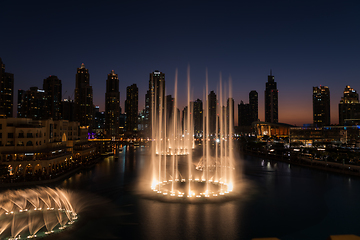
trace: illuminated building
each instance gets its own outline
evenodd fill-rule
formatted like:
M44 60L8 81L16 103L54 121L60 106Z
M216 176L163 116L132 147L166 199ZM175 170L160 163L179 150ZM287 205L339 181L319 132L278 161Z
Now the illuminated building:
M149 85L149 89L146 95L145 104L145 110L146 108L145 117L146 125L148 136L151 132L151 124L152 118L158 118L159 116L160 108L163 112L164 108L165 99L165 73L163 73L157 70L153 71L155 72L150 73ZM151 116L153 106L154 106L154 110L155 116Z
M59 173L74 164L73 153L69 147L74 146L74 142L79 142L79 122L70 122L66 120L34 120L30 118L8 118L6 119L0 119L1 138L0 147L0 163L8 165L9 175L25 176L25 180L29 177L35 177L48 176L55 173Z
M265 98L265 122L276 123L278 122L278 93L277 84L274 80L274 75L273 77L272 72L270 69L270 75L268 75L268 82L266 83Z
M62 92L62 87L61 80L58 79L57 76L49 76L49 77L43 80L43 88L47 96L47 105L48 117L54 119L52 120L57 120L61 119L61 109L60 104L61 106Z
M14 92L13 87L14 89L14 74L5 72L5 66L0 57L0 93L1 91L0 98L0 116L13 117L13 96Z
M126 131L129 132L134 133L138 131L138 88L136 84L132 84L132 85L127 87L127 95L125 103L126 121Z
M119 82L118 75L116 75L113 69L109 75L108 73L108 77L106 81L105 105L105 123L106 135L109 136L117 136L119 133L119 129L120 107L120 101Z
M315 127L321 127L330 125L330 92L328 87L326 86L321 86L319 87L313 87L313 123Z
M91 130L93 123L93 108L94 110L93 101L93 93L92 86L90 86L90 81L88 69L86 69L84 64L82 63L80 68L77 68L76 78L75 95L75 117L76 121L80 122L80 126L89 126L89 131Z
M339 105L339 125L344 125L346 119L350 120L356 119L360 119L360 108L359 97L358 93L354 89L347 85L344 91L344 95L341 99Z

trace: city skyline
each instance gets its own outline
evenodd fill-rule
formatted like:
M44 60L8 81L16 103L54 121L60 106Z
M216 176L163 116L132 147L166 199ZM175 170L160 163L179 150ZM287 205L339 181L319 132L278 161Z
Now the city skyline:
M186 81L187 65L191 67L191 82L193 89L193 101L198 98L202 99L205 86L205 72L207 67L209 74L209 90L218 93L217 84L220 72L225 83L231 75L235 105L235 110L242 99L247 99L248 93L253 90L259 92L259 119L264 120L264 94L266 78L272 68L279 92L279 122L301 125L305 123L312 123L312 87L323 85L328 86L331 92L331 124L338 124L338 105L343 94L343 89L348 85L359 91L360 85L359 53L360 48L356 42L359 37L357 16L360 6L357 2L340 3L335 1L305 1L289 3L280 0L272 3L262 1L255 3L246 3L184 2L180 4L157 2L102 4L98 5L66 4L59 6L53 3L16 5L10 2L5 2L1 11L0 18L4 23L3 30L8 36L0 40L3 47L0 57L6 66L6 72L14 73L14 105L16 105L17 93L18 89L27 90L34 86L41 88L43 79L55 74L62 82L64 99L71 95L74 100L75 78L76 70L83 62L89 71L94 92L94 104L100 106L100 110L105 110L105 80L108 73L112 70L119 74L120 104L124 111L126 87L136 83L139 88L139 111L144 107L149 73L158 70L166 73L166 94L173 94L175 73L177 68L179 73L179 82ZM185 99L179 99L180 109L184 105ZM87 34L78 34L84 26ZM116 11L115 15L108 14L109 9ZM111 38L105 38L109 32L113 33ZM154 10L162 14L153 14Z

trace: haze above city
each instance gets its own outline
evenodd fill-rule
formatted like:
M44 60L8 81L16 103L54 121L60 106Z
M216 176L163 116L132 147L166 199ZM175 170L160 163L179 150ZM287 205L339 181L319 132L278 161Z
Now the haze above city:
M94 105L99 105L101 110L105 109L105 86L107 75L112 70L119 74L121 103L124 112L124 104L127 86L136 83L139 88L139 111L144 107L144 97L148 87L149 73L158 70L165 73L167 94L173 94L175 73L177 68L179 73L179 91L185 90L186 84L187 65L191 67L192 100L204 99L205 73L207 68L209 75L209 89L217 92L220 71L224 82L232 77L232 92L235 102L235 110L241 100L248 103L248 93L255 89L259 94L259 118L264 121L264 93L266 80L271 68L279 91L279 122L301 125L305 123L312 123L312 86L325 85L329 87L331 99L331 124L338 124L338 105L346 84L360 92L360 69L359 20L360 5L359 1L278 1L274 2L262 1L239 3L226 2L158 1L132 1L94 4L67 2L56 3L48 2L13 2L7 1L1 4L0 19L2 23L2 32L0 56L6 67L6 71L14 74L14 105L17 104L17 89L26 90L33 86L42 87L43 79L55 74L62 82L64 98L74 98L76 68L84 63L90 74L90 83L94 91ZM179 105L181 109L186 99L180 94Z

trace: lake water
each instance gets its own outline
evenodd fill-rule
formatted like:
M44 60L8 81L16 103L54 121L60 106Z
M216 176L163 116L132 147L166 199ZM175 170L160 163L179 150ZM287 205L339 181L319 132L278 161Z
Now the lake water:
M149 160L149 147L128 148L124 147L124 151L119 154L119 158L109 157L92 168L81 172L53 186L72 190L79 193L81 197L81 203L86 207L80 215L79 221L70 229L52 238L67 239L247 239L258 237L277 237L283 240L298 239L327 239L329 235L348 234L360 235L360 178L341 175L294 166L284 163L266 160L261 158L246 156L237 158L238 167L242 173L238 178L238 182L246 186L244 191L229 201L217 203L197 203L165 202L146 197L139 193L138 185L145 179Z

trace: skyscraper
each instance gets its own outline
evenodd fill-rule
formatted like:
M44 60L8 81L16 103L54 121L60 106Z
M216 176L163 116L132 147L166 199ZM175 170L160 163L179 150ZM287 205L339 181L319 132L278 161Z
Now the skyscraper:
M5 66L0 57L0 110L0 116L13 117L13 98L14 92L13 94L14 82L14 74L5 72Z
M234 127L234 112L235 114L234 107L234 100L233 98L229 98L227 99L226 116L227 122L227 126L230 127L230 122L231 124L231 126ZM233 132L233 129L232 130Z
M238 103L238 126L242 127L247 126L251 126L252 121L251 116L252 111L251 110L251 105L249 104L244 104L244 103L242 100L239 105Z
M265 98L265 122L277 123L278 121L278 95L277 84L274 80L274 75L273 77L272 72L270 69L270 74L268 77L268 82L266 83Z
M89 130L91 130L93 123L94 106L93 105L93 93L92 86L90 86L90 81L88 69L86 69L84 64L82 63L80 68L77 68L76 78L75 95L75 108L76 120L79 121L81 126L89 126Z
M161 109L163 113L164 108L165 98L165 73L163 73L157 70L153 71L155 72L150 73L149 85L149 89L147 93L145 102L146 114L145 119L147 119L147 130L148 134L151 133L151 123L153 118L158 119L160 111ZM152 112L154 106L154 116L152 116Z
M126 120L126 131L133 133L137 132L138 130L138 88L136 84L132 84L132 85L127 87L127 95L125 104Z
M354 89L349 86L345 86L347 87L344 90L344 95L341 99L339 105L339 123L340 125L344 125L345 121L345 119L360 119L360 108L359 97L358 93Z
M244 104L243 100L238 106L238 126L251 126L252 122L257 121L258 119L258 93L254 90L249 93L249 102L248 104Z
M61 118L61 109L62 91L62 87L61 80L58 79L57 76L49 76L49 77L43 80L43 88L47 96L47 99L48 117L53 119L54 120L60 120Z
M114 70L113 69L109 75L108 73L108 77L106 81L105 105L105 123L106 135L109 136L117 136L119 133L119 128L120 106L120 100L119 83L118 74L115 74Z
M30 90L25 91L21 90L18 90L18 111L17 116L23 118L30 118L38 120L45 120L49 118L49 112L47 102L48 104L47 95L45 91L46 90L38 89L38 87L31 87Z
M249 102L251 110L251 121L253 122L258 120L258 95L257 91L253 90L249 93Z
M216 95L214 91L211 91L208 96L209 106L208 104L209 118L209 134L215 134L216 128L216 123L217 111L216 113L217 102Z
M314 126L319 127L330 125L330 92L328 87L326 86L321 86L319 87L313 87L313 122Z
M201 133L202 135L203 127L203 105L201 100L199 99L197 99L193 104L193 108L194 126L194 132L196 136L200 136Z
M22 118L24 117L23 115L24 113L22 108L24 104L25 96L26 91L24 90L19 89L18 91L18 95L17 112L17 116L18 118Z

